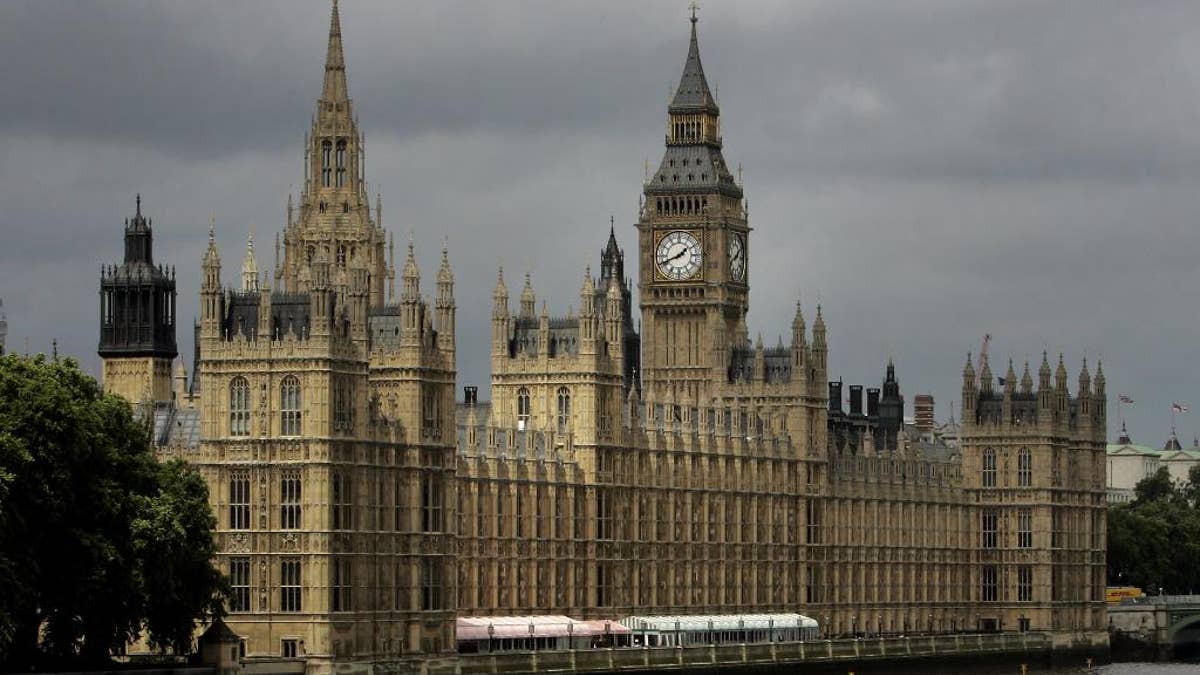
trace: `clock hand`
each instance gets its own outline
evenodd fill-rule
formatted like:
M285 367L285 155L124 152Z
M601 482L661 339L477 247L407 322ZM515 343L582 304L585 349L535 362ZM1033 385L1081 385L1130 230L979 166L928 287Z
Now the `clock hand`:
M686 247L682 249L681 248L680 252L668 258L666 262L671 262L681 257L687 253L687 249Z

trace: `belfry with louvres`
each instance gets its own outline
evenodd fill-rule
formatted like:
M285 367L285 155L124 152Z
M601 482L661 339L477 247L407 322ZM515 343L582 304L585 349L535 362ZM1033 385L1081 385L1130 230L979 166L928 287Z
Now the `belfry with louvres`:
M1010 370L997 389L988 360L967 358L957 444L934 443L909 431L895 365L888 363L876 388L830 380L825 312L797 304L788 341L767 347L746 325L755 244L743 192L724 158L721 112L703 71L694 14L680 84L668 107L662 160L642 185L629 271L616 227L598 227L598 275L581 269L578 310L556 315L538 303L531 275L515 281L499 270L493 292L490 401L470 386L456 399L455 283L447 249L426 297L411 242L396 274L395 247L366 191L365 140L349 96L339 11L334 2L321 95L304 146L303 188L275 242L275 265L260 274L252 237L236 284L223 277L213 228L200 266L201 302L191 376L157 362L174 357L173 287L145 276L171 310L171 336L150 352L117 345L115 322L133 310L114 294L102 313L102 355L116 391L159 399L149 408L160 453L192 461L206 477L217 522L218 565L230 580L227 626L242 639L245 656L303 658L310 673L356 665L389 671L453 652L458 618L551 615L613 620L632 615L799 613L818 619L826 635L1005 630L1091 630L1104 626L1105 376L1084 366L1072 395L1061 359L1054 377L1046 360L1036 382ZM105 272L103 289L126 278ZM509 281L521 287L510 306Z

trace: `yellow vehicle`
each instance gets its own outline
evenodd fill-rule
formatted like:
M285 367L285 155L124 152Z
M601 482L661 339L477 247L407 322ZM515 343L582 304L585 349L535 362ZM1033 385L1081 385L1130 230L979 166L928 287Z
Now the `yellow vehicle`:
M1107 603L1113 605L1120 604L1121 601L1127 598L1141 597L1145 595L1141 588L1129 586L1115 586L1106 588L1106 599Z

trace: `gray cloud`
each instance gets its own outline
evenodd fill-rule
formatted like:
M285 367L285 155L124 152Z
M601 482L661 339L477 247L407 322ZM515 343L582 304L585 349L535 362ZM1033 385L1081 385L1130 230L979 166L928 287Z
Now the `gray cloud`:
M933 392L943 419L958 396L960 368L986 332L994 334L993 366L1066 350L1074 373L1082 356L1103 357L1111 388L1139 399L1128 418L1136 439L1157 445L1165 441L1171 400L1200 402L1200 380L1189 367L1200 326L1194 307L1200 207L1193 187L1200 175L1200 6L1187 2L1133 3L952 0L789 2L710 3L701 11L701 48L707 74L720 88L727 161L744 166L751 211L752 333L786 334L797 295L811 316L819 300L831 325L831 372L850 381L874 381L894 355L905 393ZM325 1L75 3L46 0L0 4L0 224L0 279L13 349L45 350L53 339L95 371L97 269L119 258L121 226L139 190L155 223L158 258L179 268L182 317L194 314L209 213L215 213L227 280L235 278L249 228L255 228L261 269L270 265L272 235L282 226L287 193L301 183L302 140L319 90L328 18ZM622 244L631 250L643 161L660 158L667 93L679 77L688 38L682 3L347 2L342 15L351 92L367 137L368 180L384 192L384 223L400 240L413 233L429 291L443 237L448 238L458 284L461 382L487 382L490 293L500 262L512 281L531 268L540 295L560 314L577 302L584 264L595 263L612 213ZM1185 442L1200 424L1180 420Z

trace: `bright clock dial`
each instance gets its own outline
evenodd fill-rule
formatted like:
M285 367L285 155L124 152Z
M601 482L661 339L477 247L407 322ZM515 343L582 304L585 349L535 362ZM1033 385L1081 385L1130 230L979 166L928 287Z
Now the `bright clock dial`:
M672 280L685 280L696 276L700 271L703 259L702 245L695 235L687 231L674 231L667 234L660 240L656 250L656 264L661 274L666 278Z

